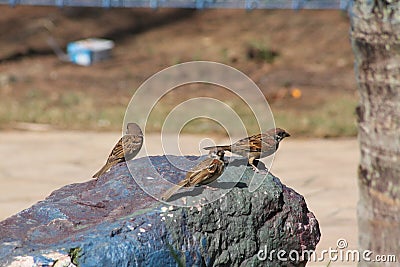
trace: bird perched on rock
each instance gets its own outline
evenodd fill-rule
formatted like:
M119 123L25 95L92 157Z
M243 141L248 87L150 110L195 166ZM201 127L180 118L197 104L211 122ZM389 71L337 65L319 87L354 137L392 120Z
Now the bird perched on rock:
M97 173L93 175L93 179L99 177L103 174L113 166L121 162L124 162L133 159L137 155L141 148L143 143L143 135L142 131L139 126L135 123L128 123L126 133L117 143L112 150L105 164Z
M253 167L254 171L259 172L258 168L254 164L254 160L272 155L278 149L280 141L287 137L291 135L281 128L276 128L266 131L268 132L258 134L248 137L242 139L230 145L206 147L202 149L209 150L218 150L216 151L224 150L229 151L235 154L248 158L248 163Z
M224 169L224 152L225 151L221 150L216 153L216 155L209 158L207 158L188 171L184 179L170 189L162 195L162 200L166 201L182 187L192 187L200 185L206 185L214 181L223 173Z

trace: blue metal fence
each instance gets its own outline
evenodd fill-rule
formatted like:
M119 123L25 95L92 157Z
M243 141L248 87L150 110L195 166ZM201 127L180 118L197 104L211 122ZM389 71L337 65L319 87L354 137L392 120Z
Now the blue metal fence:
M192 8L196 9L217 8L234 8L251 10L252 9L340 9L347 10L352 1L353 0L235 0L154 0L0 0L0 4L7 4L12 6L21 5L54 6L97 7L111 8L112 7L136 7L159 8L167 7L174 8Z

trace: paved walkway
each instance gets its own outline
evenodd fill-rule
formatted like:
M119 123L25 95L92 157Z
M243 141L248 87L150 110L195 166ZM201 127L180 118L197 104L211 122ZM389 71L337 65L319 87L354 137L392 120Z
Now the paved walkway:
M102 166L112 147L119 138L120 133L60 132L1 132L0 137L0 196L0 220L10 216L44 198L54 190L66 184L87 181ZM357 236L356 205L358 197L356 174L359 155L356 139L344 140L328 140L318 139L296 140L292 137L283 141L277 154L271 170L273 174L279 177L283 183L291 187L304 196L310 210L313 211L320 224L322 238L318 246L318 250L336 248L336 241L340 238L346 238L350 249L357 248ZM199 144L204 136L183 136L178 143L184 154L199 154ZM146 136L147 151L151 155L163 154L161 143L159 135ZM335 262L329 266L357 265L354 263ZM178 153L178 148L164 146L168 153ZM307 266L327 266L327 260L323 263L312 263ZM213 140L221 144L227 141L219 138ZM146 152L143 148L139 155L145 155ZM201 146L208 142L203 140Z

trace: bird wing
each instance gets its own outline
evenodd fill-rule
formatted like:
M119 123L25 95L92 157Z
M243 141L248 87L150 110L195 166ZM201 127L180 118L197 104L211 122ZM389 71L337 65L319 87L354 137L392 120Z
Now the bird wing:
M138 154L142 146L143 142L143 138L142 136L132 135L124 135L122 139L123 149L122 153L125 158L125 161L131 160L133 158Z
M204 160L197 165L188 172L185 179L187 182L186 186L191 187L189 186L194 186L198 184L200 184L205 180L206 180L215 173L218 168L218 165L220 160L212 158L209 158Z
M167 200L181 188L184 187L191 187L203 184L207 184L207 182L211 182L216 179L209 179L212 178L217 178L222 172L224 164L223 161L216 159L210 158L204 160L194 167L186 174L185 178L176 185L163 194L162 199Z
M232 145L235 149L236 150L241 150L251 152L259 152L261 149L261 140L262 136L261 134L257 134L252 136L244 138L238 141Z
M261 150L262 146L262 141L263 135L261 134L257 134L255 135L254 135L249 138L249 142L250 152L259 152Z
M107 163L115 162L119 162L123 161L124 154L123 149L122 142L122 138L121 138L116 145L115 145L108 158Z
M210 173L208 169L207 168L205 169L199 170L191 173L188 178L189 178L188 180L187 187L191 187L197 185L202 181L207 178L209 177Z
M205 185L211 183L216 180L219 176L221 176L224 170L224 162L218 159L214 159L213 164L210 165L208 169L209 172L207 176L202 179L202 180L198 182L198 184L203 185Z

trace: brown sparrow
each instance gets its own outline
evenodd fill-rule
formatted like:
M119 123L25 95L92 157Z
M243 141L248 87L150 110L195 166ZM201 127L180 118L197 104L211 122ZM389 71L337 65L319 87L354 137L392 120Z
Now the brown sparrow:
M258 168L254 164L254 160L272 155L278 149L280 141L287 137L291 135L281 128L274 128L276 129L271 129L264 133L257 134L249 137L244 138L230 145L217 146L207 147L203 148L206 150L213 150L217 149L217 151L224 150L229 151L235 154L248 158L248 163L253 167L254 171L259 172Z
M224 169L224 152L225 151L221 150L217 152L216 156L213 156L202 161L190 170L187 173L184 179L163 194L162 199L166 201L182 187L192 187L200 185L206 185L214 181L223 173Z
M97 173L93 175L93 179L99 177L103 174L113 166L121 162L124 162L133 159L137 155L141 148L143 143L143 134L139 126L135 123L128 123L127 128L126 134L119 140L112 150L105 164Z

